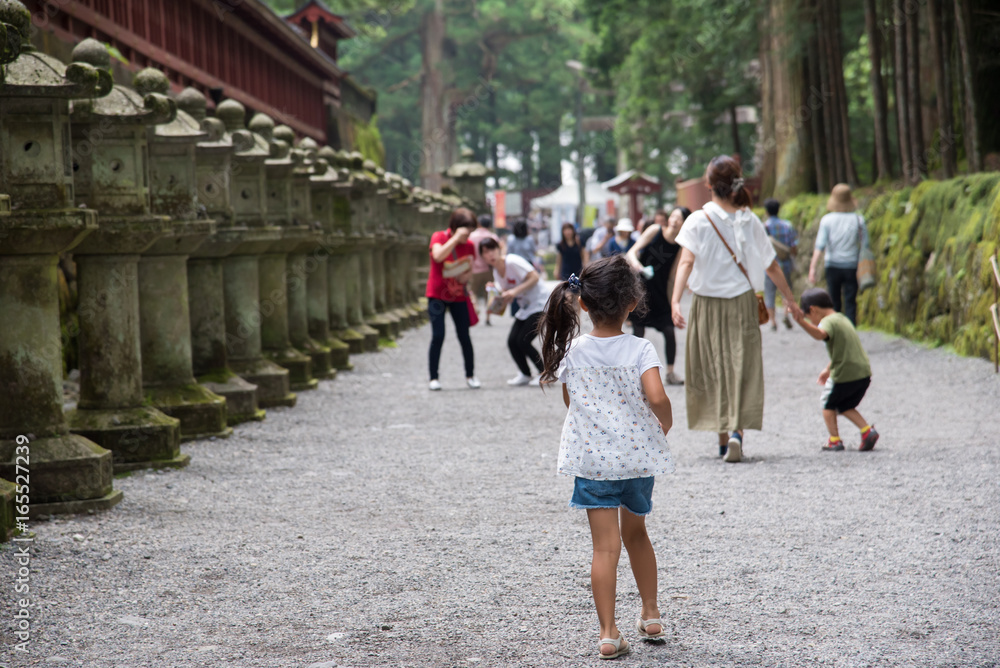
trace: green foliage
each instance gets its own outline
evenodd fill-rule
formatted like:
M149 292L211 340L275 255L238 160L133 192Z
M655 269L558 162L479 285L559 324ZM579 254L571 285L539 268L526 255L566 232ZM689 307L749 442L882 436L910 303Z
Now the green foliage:
M579 57L580 45L590 37L571 0L482 0L476 3L446 2L446 50L442 70L455 119L459 144L472 148L476 159L496 167L508 157L514 157L523 167L514 171L497 170L499 187L559 186L560 161L566 154L560 138L570 129L578 78L564 63ZM342 45L341 63L358 79L379 92L380 129L386 150L385 167L416 180L425 147L421 132L421 82L422 78L421 21L432 5L432 0L416 0L396 11L363 14L352 22L362 35ZM586 115L610 113L610 104L604 97L588 94L585 106ZM589 143L584 150L591 155L615 149L613 139Z
M378 119L377 115L373 115L369 123L364 123L355 119L353 122L355 137L354 138L354 145L357 149L366 159L370 159L380 166L384 166L385 158L385 151L377 123Z
M619 145L632 151L632 163L641 168L653 157L665 162L673 175L698 173L713 155L735 151L728 114L731 107L756 104L760 98L756 79L749 66L757 57L757 3L752 0L675 0L669 3L658 0L586 0L584 6L598 40L586 47L586 62L600 71L597 84L615 82L619 120ZM743 163L752 170L753 148L751 141L752 126L739 127Z
M884 192L864 191L858 194L864 208L879 274L877 286L859 296L859 320L878 329L936 345L951 345L959 354L992 358L994 334L988 309L993 300L993 277L989 258L997 254L1000 243L1000 173L982 173L946 181L926 181L915 187ZM800 232L799 276L803 276L811 255L819 220L825 211L826 195L802 195L783 204L781 216L792 221Z

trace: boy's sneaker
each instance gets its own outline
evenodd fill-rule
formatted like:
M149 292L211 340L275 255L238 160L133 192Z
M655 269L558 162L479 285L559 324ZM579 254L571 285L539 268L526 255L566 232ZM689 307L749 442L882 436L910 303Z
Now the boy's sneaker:
M832 438L820 449L823 451L843 451L845 448L842 439L833 440Z
M858 451L869 451L873 449L879 438L879 434L872 425L866 432L862 432L862 440Z
M731 435L728 442L724 461L730 463L739 463L742 459L742 437L738 432L734 431Z

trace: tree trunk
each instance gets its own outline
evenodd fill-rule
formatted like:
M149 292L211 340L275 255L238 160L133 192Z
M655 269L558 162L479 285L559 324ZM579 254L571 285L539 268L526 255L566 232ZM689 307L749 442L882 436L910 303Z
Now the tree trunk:
M938 146L942 164L943 175L945 179L953 178L956 170L953 130L951 82L948 63L948 43L941 9L940 0L928 0L927 9L936 92L936 103L939 129Z
M779 199L785 199L814 188L813 146L810 139L809 116L803 111L810 109L807 104L805 55L802 50L792 48L793 30L792 25L798 15L798 0L772 0L769 9L769 35L770 47L767 57L770 76L774 131L774 169L775 179L774 196ZM730 112L733 123L734 142L738 151L742 146L735 121L735 106Z
M433 7L426 12L421 21L420 32L422 55L421 113L421 131L423 147L423 158L421 164L421 178L424 188L440 193L442 182L441 172L446 169L450 150L450 133L454 130L450 117L450 107L446 99L446 86L443 69L444 61L444 42L446 30L443 0L434 0Z
M880 34L878 27L875 0L864 0L865 21L871 67L870 82L872 91L874 112L874 122L876 181L890 180L892 174L887 117L887 96L881 72L881 53Z
M982 162L979 138L976 102L973 83L974 76L971 46L970 17L967 0L954 0L957 39L962 67L962 83L965 112L964 131L968 168L969 173L981 171L982 167Z
M539 145L538 156L539 163L537 172L538 188L557 188L562 185L561 176L561 167L562 149L560 141L559 123L561 119L556 115L550 125L539 129L538 138Z
M758 174L761 181L761 192L765 195L774 195L776 182L775 166L778 147L775 135L775 112L773 98L773 83L772 60L774 56L773 43L773 27L770 20L771 1L765 0L758 17L758 57L760 64L761 110L759 146L763 148L758 167Z
M911 150L912 172L910 182L916 184L926 177L926 160L923 137L922 106L920 87L920 55L919 4L914 4L913 13L907 16L905 30L906 34L907 66L908 119Z
M809 108L812 114L809 120L810 132L814 156L814 165L816 173L816 187L818 192L827 192L833 187L828 176L828 147L823 140L824 114L824 99L822 95L822 82L820 74L819 51L816 39L809 39L808 64L810 99L809 97Z
M840 133L841 131L844 171L844 180L853 187L857 187L858 181L857 175L851 152L850 129L850 123L848 109L848 101L843 71L842 32L840 18L841 14L839 0L829 0L828 9L829 21L833 28L834 59L832 64L834 68L834 80L837 86L840 117Z
M844 180L844 170L840 145L840 136L838 119L837 88L834 81L832 62L832 40L824 6L827 0L817 0L815 4L816 10L816 24L820 55L820 73L822 85L824 133L827 144L828 168L831 186Z
M733 143L733 155L740 156L742 157L742 150L738 124L737 110L735 105L731 105L729 111L731 126L731 136Z
M893 0L893 17L895 48L894 75L895 85L895 96L899 150L904 181L910 182L912 175L910 132L908 119L907 64L906 47L907 43L904 24L906 19L903 10L904 0Z
M942 74L943 79L942 88L945 93L944 98L944 110L945 116L942 122L942 158L953 177L957 172L957 134L955 130L954 94L953 73L953 23L950 17L951 13L945 10L945 5L939 5L939 12L941 29L941 49L943 65Z
M489 157L493 171L493 184L495 188L499 188L499 174L500 172L498 163L499 157L498 143L491 141L489 148ZM489 110L492 127L498 127L498 122L496 89L491 87L489 94Z

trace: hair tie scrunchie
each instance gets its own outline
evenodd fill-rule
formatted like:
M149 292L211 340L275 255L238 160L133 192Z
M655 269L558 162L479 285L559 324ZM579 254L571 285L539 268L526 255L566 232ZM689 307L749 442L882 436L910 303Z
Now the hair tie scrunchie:
M579 277L574 273L567 279L567 283L571 292L580 292L581 283Z
M734 193L737 192L744 187L745 181L743 177L738 177L732 181L732 190Z

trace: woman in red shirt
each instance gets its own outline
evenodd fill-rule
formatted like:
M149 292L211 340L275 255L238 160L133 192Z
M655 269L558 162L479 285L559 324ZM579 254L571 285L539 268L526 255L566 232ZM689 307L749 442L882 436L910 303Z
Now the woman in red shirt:
M435 232L430 239L430 269L426 291L432 334L429 353L430 391L442 390L438 377L439 362L445 334L445 313L450 311L462 349L468 388L477 389L481 386L474 373L474 352L469 332L470 320L466 286L472 275L472 262L474 258L474 246L468 241L469 235L477 226L476 216L468 208L458 208L451 215L448 229Z

